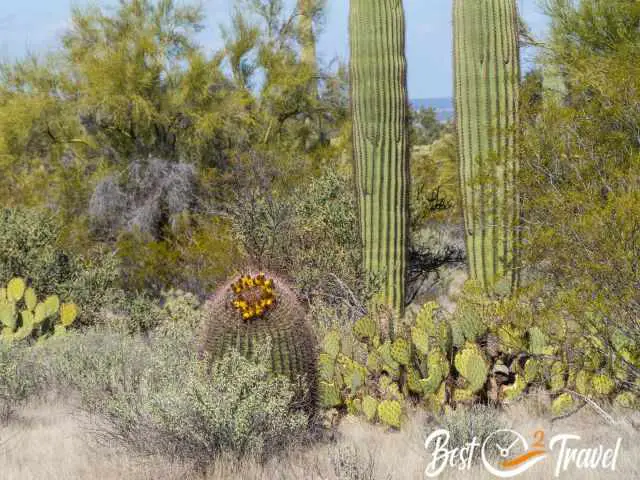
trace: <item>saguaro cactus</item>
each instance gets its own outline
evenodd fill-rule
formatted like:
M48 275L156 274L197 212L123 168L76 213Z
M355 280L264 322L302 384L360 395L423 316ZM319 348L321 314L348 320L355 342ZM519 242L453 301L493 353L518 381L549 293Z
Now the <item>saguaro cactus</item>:
M407 228L408 220L408 136L404 14L401 0L350 0L350 47L351 101L353 121L353 145L357 194L359 206L359 219L365 271L382 276L383 286L382 296L384 301L402 314L404 308Z
M518 120L518 98L520 77L517 9L515 0L454 0L454 61L456 122L458 138L459 172L465 224L468 260L471 277L479 281L485 290L491 294L498 279L506 279L512 288L517 285L518 277L515 265L517 253L518 196L516 181L519 168L516 147L516 127Z

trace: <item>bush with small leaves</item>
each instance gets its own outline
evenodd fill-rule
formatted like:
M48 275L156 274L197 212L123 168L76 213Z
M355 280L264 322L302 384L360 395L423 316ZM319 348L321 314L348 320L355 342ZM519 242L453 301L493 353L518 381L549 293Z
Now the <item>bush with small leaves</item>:
M213 461L219 455L252 456L264 459L295 443L307 434L308 417L295 402L295 386L285 377L272 375L270 342L257 347L255 357L249 360L233 349L211 364L199 360L192 343L194 331L188 327L155 330L145 335L117 332L99 327L80 333L74 331L31 347L28 360L30 375L38 379L38 386L67 396L71 390L80 393L81 410L104 419L99 435L143 454L160 454L192 461L203 466Z
M502 429L508 428L507 423L500 417L496 408L479 404L475 404L471 406L461 406L455 409L449 409L445 414L437 415L436 420L438 427L447 430L450 435L448 446L451 449L464 447L475 438L481 443L490 435ZM479 454L480 450L477 449L473 452L477 455L472 458L472 462L479 460Z
M93 323L101 309L111 305L126 296L119 288L119 266L114 256L97 251L91 251L90 255L81 256L62 247L63 226L53 213L43 209L11 208L0 209L0 285L4 285L14 277L24 278L40 295L47 296L56 294L74 301L81 309L81 314L77 321L82 324Z

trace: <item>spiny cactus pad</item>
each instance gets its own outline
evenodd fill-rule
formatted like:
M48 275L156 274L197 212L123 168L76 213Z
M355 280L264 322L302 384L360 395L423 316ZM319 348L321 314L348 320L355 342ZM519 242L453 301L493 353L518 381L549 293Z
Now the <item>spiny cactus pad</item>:
M530 358L526 360L524 367L524 382L529 383L534 382L538 377L540 373L542 368L542 364L538 359L534 358Z
M29 287L31 288L27 288L24 294L24 298L25 304L28 310L34 310L37 304L37 296L33 288Z
M436 302L426 302L418 312L416 316L415 323L418 328L420 328L430 335L435 335L435 312L438 306Z
M14 329L16 322L16 312L15 303L10 303L4 302L0 304L0 322L7 328Z
M422 387L420 372L412 367L407 367L406 377L407 387L411 392L419 394L423 394L423 385Z
M418 352L423 355L427 355L430 348L429 337L426 331L419 327L411 327L411 333L412 341Z
M556 392L562 389L566 386L566 381L565 377L566 373L566 366L562 361L557 361L552 364L549 385L552 391Z
M379 334L377 322L369 316L365 316L358 319L355 323L352 330L356 338L361 341L365 341L372 342Z
M60 305L59 297L56 295L51 295L46 298L43 303L44 303L45 315L48 317L54 315L59 311Z
M320 381L318 390L319 402L320 406L324 408L331 408L336 407L342 405L342 399L339 388L335 384L323 381Z
M369 395L365 395L362 401L362 410L366 417L368 421L373 422L376 418L378 405L379 403L376 399Z
M23 295L26 288L25 282L22 278L14 278L9 281L7 287L7 299L12 302L17 302L21 300Z
M76 318L78 314L78 309L76 305L72 303L65 303L60 306L60 321L63 326L66 327L70 326Z
M61 331L61 328L71 326L78 314L78 307L72 303L67 303L60 306L59 298L55 295L50 296L42 302L38 302L37 294L31 287L27 288L25 281L21 278L14 278L9 281L6 289L3 288L0 297L0 321L4 328L0 337L4 341L17 341L32 337L39 337L43 339L50 335ZM61 323L54 323L56 319Z
M527 387L527 383L525 379L520 375L516 375L514 383L510 385L505 387L503 391L505 400L511 400L515 399L521 395Z
M393 378L399 378L401 372L400 368L400 364L394 359L391 352L392 348L392 345L390 341L386 341L385 343L378 348L377 352L382 360L382 364L381 369L385 372L389 374Z
M333 330L328 332L324 339L322 347L324 352L331 358L335 360L340 352L341 348L341 344L340 331Z
M384 400L378 405L377 412L380 419L383 424L396 428L400 428L401 424L402 408L400 402L395 400Z
M319 355L318 366L320 380L329 381L333 379L335 371L335 359L326 353L322 353Z
M367 377L367 372L366 368L355 361L349 358L344 355L340 354L337 361L341 369L345 385L351 390L351 394L355 394L364 384Z
M456 402L469 402L476 399L474 393L471 389L467 388L456 388L453 392L453 400Z
M486 382L489 371L489 366L483 354L477 345L468 342L461 351L456 354L454 362L456 368L461 375L466 381L469 389L474 393L480 390Z
M528 330L529 342L529 352L535 355L540 355L545 353L545 347L547 347L547 338L539 327L533 327Z
M607 395L613 392L615 385L614 381L606 374L599 374L593 376L591 383L594 390L596 394L601 395Z
M409 365L411 358L411 351L409 343L403 338L397 338L393 343L390 350L391 356L395 361L401 365L405 366Z
M628 391L627 392L623 392L617 395L614 399L614 405L619 408L636 409L640 406L640 402L636 394Z
M575 386L577 392L583 395L588 395L591 391L591 382L592 374L585 370L581 370L576 374L575 381Z

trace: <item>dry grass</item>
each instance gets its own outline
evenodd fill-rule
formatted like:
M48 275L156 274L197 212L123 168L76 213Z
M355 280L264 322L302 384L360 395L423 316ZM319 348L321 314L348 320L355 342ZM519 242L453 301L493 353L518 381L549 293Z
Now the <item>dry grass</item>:
M190 472L189 467L154 458L137 458L114 446L99 445L93 432L95 422L78 414L74 407L59 400L43 403L34 403L21 410L14 420L0 431L2 446L0 450L0 462L3 466L1 476L3 480L38 480L42 479L57 480L86 479L166 479L189 478Z
M247 460L220 459L212 464L206 473L197 473L188 465L155 457L137 457L117 446L98 443L95 432L100 426L96 419L78 416L73 401L52 400L32 404L22 410L14 420L0 431L2 478L8 480L53 479L208 479L280 479L357 480L422 479L429 459L423 448L425 434L434 427L423 414L417 414L402 432L388 433L381 428L348 418L342 422L333 441L296 449L263 465ZM548 438L555 433L574 433L582 436L581 445L613 445L618 437L622 437L622 448L616 472L570 470L559 478L604 479L627 479L640 478L640 466L636 460L640 455L640 433L631 427L629 420L618 416L619 423L612 426L587 407L571 417L552 423L547 419L535 415L537 402L533 399L510 408L501 415L510 426L528 437L533 430L544 428ZM467 471L449 471L439 477L445 479L495 479L478 465ZM530 479L553 479L555 464L554 459L535 466L532 470L515 478Z

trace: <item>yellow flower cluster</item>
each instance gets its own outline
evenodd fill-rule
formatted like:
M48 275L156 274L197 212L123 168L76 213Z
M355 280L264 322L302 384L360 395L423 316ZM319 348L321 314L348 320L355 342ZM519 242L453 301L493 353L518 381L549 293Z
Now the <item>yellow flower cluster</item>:
M236 297L232 302L233 307L241 313L244 320L250 320L253 318L259 317L275 305L275 301L274 284L272 279L267 279L263 272L253 277L246 275L241 277L238 281L233 283L231 287Z

